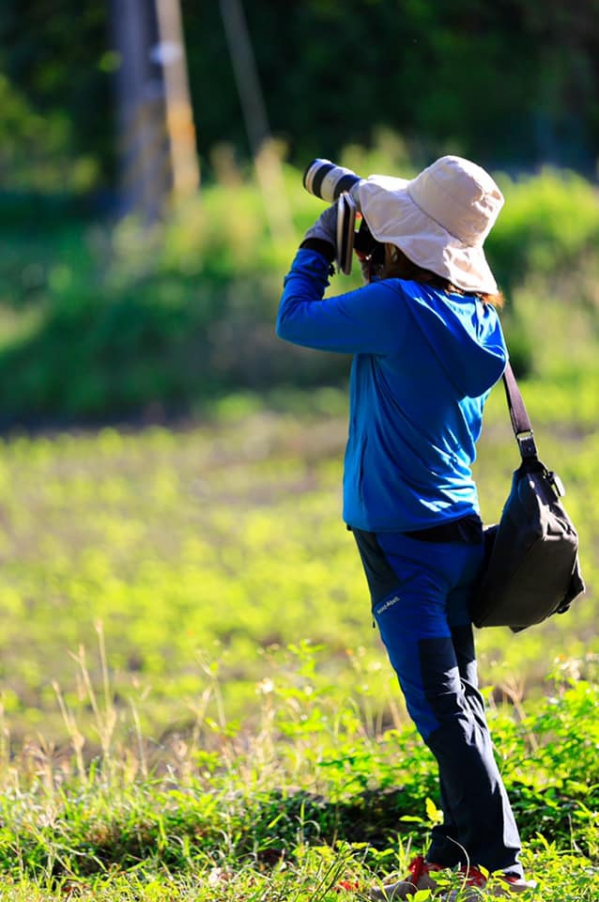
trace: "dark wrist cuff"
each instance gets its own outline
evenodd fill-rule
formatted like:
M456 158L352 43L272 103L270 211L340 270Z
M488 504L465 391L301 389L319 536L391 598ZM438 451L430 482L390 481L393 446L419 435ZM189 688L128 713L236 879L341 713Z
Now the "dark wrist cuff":
M335 247L331 243L319 238L307 238L302 241L299 248L313 250L322 255L331 263L335 260Z

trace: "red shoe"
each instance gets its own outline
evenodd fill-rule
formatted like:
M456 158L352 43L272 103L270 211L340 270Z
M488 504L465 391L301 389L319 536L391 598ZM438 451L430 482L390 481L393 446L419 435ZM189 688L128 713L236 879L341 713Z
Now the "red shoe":
M370 892L370 902L395 902L395 900L405 900L420 890L435 888L437 884L430 875L431 871L442 870L441 866L429 862L422 856L418 856L409 863L408 874L404 880L395 883L372 888Z
M481 899L482 890L487 895L498 897L521 893L536 888L536 881L527 881L523 878L499 873L488 875L477 868L472 866L468 868L464 867L460 868L459 873L462 880L462 886L440 897L439 902L474 902Z

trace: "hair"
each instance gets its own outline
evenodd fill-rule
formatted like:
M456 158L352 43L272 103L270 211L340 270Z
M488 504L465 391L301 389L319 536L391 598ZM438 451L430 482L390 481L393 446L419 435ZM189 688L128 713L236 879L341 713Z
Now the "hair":
M431 271L423 268L412 262L397 246L387 243L385 247L385 277L390 278L396 278L423 283L447 292L462 294L472 294L477 297L485 304L489 304L499 309L504 306L504 298L501 292L493 294L478 292L470 292L459 288L446 279Z

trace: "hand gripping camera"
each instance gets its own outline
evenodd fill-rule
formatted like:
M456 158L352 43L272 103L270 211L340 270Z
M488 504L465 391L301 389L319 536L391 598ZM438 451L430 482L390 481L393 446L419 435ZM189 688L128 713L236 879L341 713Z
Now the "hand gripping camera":
M359 211L357 200L357 191L351 191L363 179L354 172L344 167L335 164L328 160L316 158L308 166L303 177L303 185L308 192L329 203L337 203L337 264L340 271L350 275L352 266L352 254L354 249L363 257L380 264L384 258L384 246L373 238L364 219L362 219L359 230L355 230L356 216Z

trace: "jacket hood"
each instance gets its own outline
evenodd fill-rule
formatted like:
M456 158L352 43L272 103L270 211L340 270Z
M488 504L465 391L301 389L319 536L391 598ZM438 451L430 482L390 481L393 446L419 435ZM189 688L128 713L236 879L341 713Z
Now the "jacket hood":
M495 309L472 295L446 294L419 284L419 290L412 297L418 326L446 375L465 397L477 397L487 393L501 377L507 363L508 355L499 319Z

